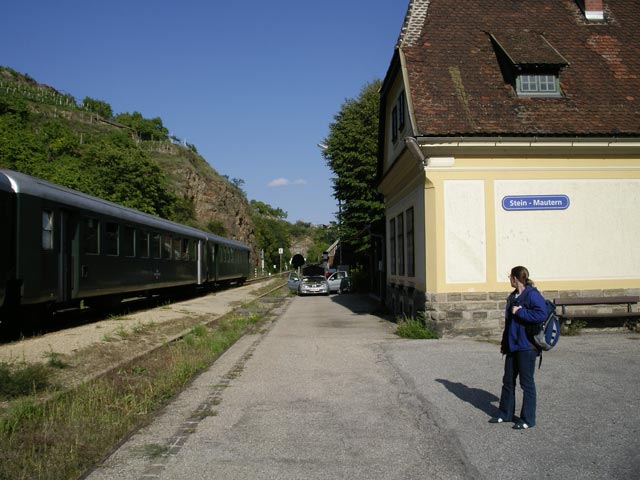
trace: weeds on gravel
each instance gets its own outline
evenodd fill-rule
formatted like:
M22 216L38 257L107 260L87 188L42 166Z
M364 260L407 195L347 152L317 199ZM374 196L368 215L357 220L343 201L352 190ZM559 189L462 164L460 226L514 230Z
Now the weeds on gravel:
M435 328L429 326L425 320L424 312L420 312L417 318L404 316L397 321L398 325L396 331L397 335L404 338L415 339L438 339L439 335Z
M173 342L121 368L91 382L64 392L52 392L44 401L34 394L50 388L46 381L52 369L45 366L30 366L17 370L0 363L0 382L2 399L12 399L0 412L0 479L49 479L78 478L102 458L124 437L147 422L151 414L163 406L242 335L257 326L265 317L262 313L225 317L211 327L198 325L180 341Z
M0 400L6 400L40 392L49 387L49 370L43 365L39 364L19 366L11 365L0 361Z
M570 324L564 323L561 326L561 335L571 336L575 336L580 335L582 329L586 326L586 322L582 320L573 320Z

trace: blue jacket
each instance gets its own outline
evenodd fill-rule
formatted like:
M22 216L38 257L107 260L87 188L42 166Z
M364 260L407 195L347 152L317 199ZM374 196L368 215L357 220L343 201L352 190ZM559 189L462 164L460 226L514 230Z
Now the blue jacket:
M517 289L511 293L507 299L505 310L505 328L503 334L501 345L502 354L531 349L535 348L528 338L525 327L528 325L538 324L544 321L547 315L545 300L538 290L534 287L527 285L521 294L516 298ZM522 306L515 315L511 313L512 306Z

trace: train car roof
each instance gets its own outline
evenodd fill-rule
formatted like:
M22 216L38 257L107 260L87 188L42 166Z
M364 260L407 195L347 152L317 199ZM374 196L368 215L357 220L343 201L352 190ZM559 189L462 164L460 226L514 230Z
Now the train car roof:
M14 192L13 191L13 189L9 178L8 178L4 175L0 175L0 191ZM0 173L2 172L0 169Z
M228 239L208 232L204 232L208 240L215 243L224 244L249 251L250 250L249 246L243 243L236 240Z
M249 249L247 245L237 241L228 239L184 225L123 206L25 174L6 169L0 169L0 189L14 192L18 194L26 194L42 198L87 211L117 218L124 221L143 225L147 227L170 231L184 235L194 236L198 238L242 248Z

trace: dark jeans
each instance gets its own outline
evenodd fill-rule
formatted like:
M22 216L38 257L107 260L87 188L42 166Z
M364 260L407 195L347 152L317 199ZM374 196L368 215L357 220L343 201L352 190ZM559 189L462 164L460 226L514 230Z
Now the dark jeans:
M520 415L520 419L532 427L536 424L536 390L534 376L537 353L535 349L530 350L518 351L506 355L503 383L499 407L502 418L506 421L512 421L515 413L515 394L516 380L519 375L520 378L520 384L523 391L523 401Z

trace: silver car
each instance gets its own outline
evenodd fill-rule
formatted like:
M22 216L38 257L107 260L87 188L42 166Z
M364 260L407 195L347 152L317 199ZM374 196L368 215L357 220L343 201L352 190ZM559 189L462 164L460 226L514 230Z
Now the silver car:
M346 271L335 271L328 279L330 290L332 292L344 293L352 291L352 286L351 279Z
M303 295L313 295L311 294L329 295L330 291L328 281L322 276L304 276L300 281L298 288L298 294L302 296Z
M301 279L299 275L295 272L291 272L288 277L287 284L288 284L288 288L291 290L297 291L300 284Z

